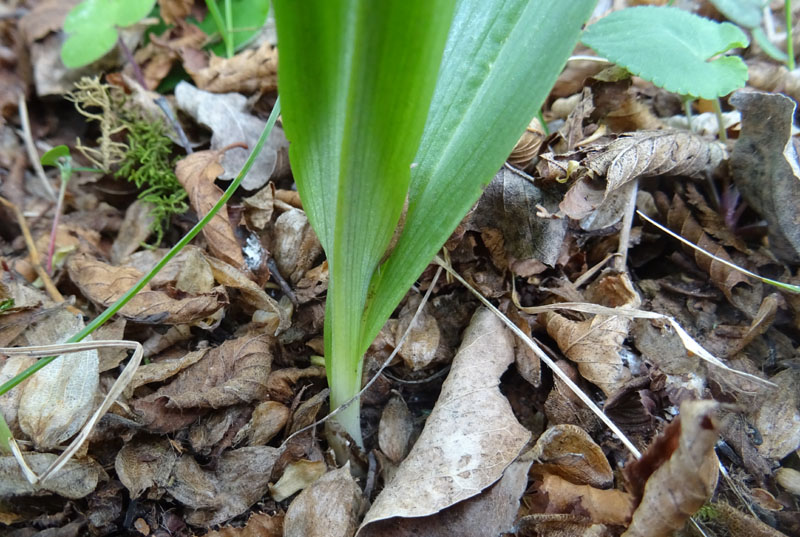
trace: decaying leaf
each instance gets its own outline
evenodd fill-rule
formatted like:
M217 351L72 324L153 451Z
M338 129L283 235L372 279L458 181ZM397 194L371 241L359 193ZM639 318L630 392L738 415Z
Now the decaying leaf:
M206 66L195 62L189 62L185 64L187 71L199 89L214 93L240 93L247 94L271 92L277 90L277 63L278 49L266 40L258 49L247 49L228 59L211 54Z
M243 198L242 201L245 207L245 217L250 229L263 230L269 222L271 222L274 210L274 194L275 189L273 183L269 183L251 196Z
M185 82L180 82L175 89L175 95L178 106L192 116L200 123L209 127L212 131L211 150L218 150L232 144L244 144L249 147L254 147L266 122L245 112L247 100L244 96L235 93L215 94L200 90ZM279 173L288 162L286 155L288 143L282 130L276 126L271 132L267 141L241 186L247 190L254 190L262 187L274 173ZM239 173L249 153L244 149L235 149L226 153L222 161L223 172L219 175L223 179L232 179Z
M549 473L563 478L578 485L590 485L595 488L609 488L613 483L613 474L609 463L602 450L583 429L577 426L568 424L562 424L550 427L541 435L532 449L526 456L530 457L537 463L533 469L538 473Z
M600 524L623 526L627 524L631 517L634 507L634 498L628 493L616 489L604 490L587 485L578 485L556 475L545 473L540 484L537 489L538 493L547 495L547 512L569 514L587 513L593 523Z
M23 475L16 460L13 456L0 456L0 499L22 496L30 496L42 491L48 491L66 498L75 499L83 498L94 491L99 481L107 476L100 465L91 459L70 459L60 471L34 486ZM27 464L35 473L40 474L46 471L57 458L57 455L48 453L26 453L24 457Z
M720 143L711 143L688 131L663 130L659 131L639 131L631 135L620 138L586 158L585 166L590 172L590 177L579 180L569 191L559 206L571 219L583 219L614 191L629 182L640 177L669 174L697 177L719 165L727 155ZM605 186L598 186L592 178L605 176Z
M267 445L269 441L283 430L290 417L291 412L288 407L277 401L265 401L258 404L254 410L249 423L238 432L235 441L237 442L246 437L248 445Z
M284 537L283 527L284 515L280 512L273 515L269 515L264 513L253 513L248 520L244 527L225 526L218 530L210 531L205 537Z
M270 485L270 493L273 499L279 502L288 498L297 492L306 488L326 473L327 467L324 461L312 461L303 459L292 462L285 468L281 477L275 485Z
M766 458L779 460L785 457L800 446L800 393L797 388L800 383L800 374L791 368L787 368L770 378L772 382L778 385L778 389L764 394L762 402L757 407L752 409L752 422L759 432L762 440L757 447L759 453Z
M796 262L800 260L800 213L797 209L800 204L800 171L796 141L792 135L792 131L796 102L785 95L738 91L730 100L742 113L742 131L731 156L731 172L736 185L748 204L767 220L771 250L783 261Z
M138 436L132 440L126 443L117 454L114 467L118 477L122 483L128 490L132 499L136 499L149 488L154 486L163 487L167 485L174 465L178 458L178 454L171 445L168 439L163 437Z
M730 537L787 537L786 535L758 519L750 515L743 513L726 502L720 501L712 504L716 514L715 521L719 522L724 525L729 532Z
M719 435L713 416L720 404L713 401L686 401L681 405L679 422L670 425L661 442L656 442L640 460L630 464L626 471L628 476L638 473L641 477L648 473L646 469L653 470L646 479L642 498L623 537L668 537L676 530L681 528L686 522L711 496L717 484L719 463L714 448Z
M538 117L534 117L529 124L512 151L507 160L510 165L523 169L536 157L547 135Z
M124 393L126 397L130 397L137 388L146 384L154 382L161 382L173 376L202 359L209 350L204 348L203 350L193 351L177 358L170 358L152 361L147 364L142 364L137 370L133 378L127 387Z
M223 191L213 183L223 172L223 168L220 162L220 158L235 146L227 146L216 150L198 151L179 161L175 170L177 178L188 194L191 205L200 219L204 217L222 197ZM203 235L208 243L208 247L216 257L238 268L242 268L245 264L241 248L235 236L226 210L220 210L202 230Z
M398 350L398 354L403 360L406 366L413 371L418 371L427 368L435 358L441 339L440 329L436 319L431 313L431 307L426 303L421 312L417 315L413 326L409 326L416 313L422 298L420 294L411 292L408 296L407 300L400 312L398 320L393 329L396 342L409 329L409 335Z
M530 436L529 432L516 421L508 402L498 389L499 377L514 360L514 339L496 316L488 310L480 309L475 314L465 333L461 346L436 404L418 440L400 467L394 479L382 490L362 523L363 528L374 522L394 517L417 517L429 515L475 495L499 479L503 471L518 455ZM492 438L487 445L485 438Z
M630 379L630 372L624 364L620 353L624 341L628 335L631 319L621 316L597 315L587 321L573 321L555 312L547 312L540 315L540 319L565 355L572 361L577 363L580 373L585 379L601 388L606 395L611 395ZM587 300L609 307L636 308L642 303L627 274L612 275L601 276L587 291Z
M12 432L17 432L19 429L17 419L17 415L20 401L26 381L23 381L18 387L0 396L0 415L3 416ZM4 384L11 379L35 363L36 358L28 356L17 355L13 356L0 358L0 385Z
M378 443L381 450L391 461L398 463L408 454L408 446L413 430L413 424L411 415L405 402L401 396L395 394L384 407L378 429Z
M517 527L522 534L534 537L610 537L612 534L606 526L601 524L594 524L588 516L569 514L533 514L522 517L518 522Z
M143 201L137 200L131 204L125 212L125 216L120 229L113 243L111 251L111 261L113 265L119 265L126 261L131 254L140 248L142 244L150 235L152 231L151 227L154 220L152 213L153 209L153 205Z
M352 477L349 463L342 468L328 472L298 495L289 506L284 522L284 537L351 537L356 529L362 501L362 492Z
M312 266L322 253L322 247L316 235L310 225L306 214L301 210L292 208L279 216L275 223L273 253L275 261L282 276L293 283L297 283Z
M99 381L99 359L96 349L62 355L27 381L20 399L17 418L21 429L32 439L37 447L45 449L56 447L79 431L92 412ZM70 337L84 328L83 318L62 310L41 324L35 326L24 335L29 345L44 345L64 342Z
M131 321L153 324L184 324L203 320L227 304L227 295L223 287L216 287L211 292L190 296L185 296L176 290L171 293L166 290L155 290L148 284L121 309L118 314ZM141 279L143 273L133 267L115 267L94 259L85 254L75 254L68 259L67 266L71 278L85 296L104 307L110 306Z

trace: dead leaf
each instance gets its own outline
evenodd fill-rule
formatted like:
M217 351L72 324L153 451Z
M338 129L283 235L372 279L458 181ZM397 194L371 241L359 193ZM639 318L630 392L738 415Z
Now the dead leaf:
M355 531L362 502L362 492L351 475L349 462L342 468L328 472L298 495L289 506L284 521L284 537L351 537Z
M200 218L207 215L225 193L213 182L224 172L219 159L233 147L229 146L216 150L198 151L179 161L175 170L178 180L187 192L192 207ZM226 210L223 209L217 213L203 229L202 232L213 255L226 262L240 269L244 267L244 258L239 243L236 238Z
M269 183L258 191L253 196L243 198L242 201L245 207L245 217L249 228L260 231L264 229L267 224L271 222L274 210L274 194L275 188L273 183Z
M211 149L216 150L235 144L244 144L250 147L254 147L263 129L265 122L245 112L247 99L243 96L235 93L215 94L200 90L185 82L180 82L175 89L175 95L178 106L200 123L209 127L212 131ZM241 184L245 190L254 190L263 187L273 174L281 172L288 162L287 154L288 142L280 127L275 127L250 171ZM221 179L233 179L239 173L249 153L243 149L235 149L226 153L222 161L224 172L220 174Z
M681 406L679 425L670 433L674 439L666 445L658 443L654 444L662 451L656 454L663 463L647 478L641 502L634 513L631 523L622 537L670 537L673 531L680 529L693 514L709 500L716 486L719 469L719 463L714 450L718 437L718 432L713 415L720 404L713 401L686 401ZM646 453L636 464L654 466Z
M248 95L256 93L265 93L275 91L277 87L278 48L266 40L258 49L247 49L229 58L218 57L212 53L207 63L190 62L186 63L186 70L192 78L198 88L212 93L240 93Z
M781 460L800 446L800 393L797 388L800 383L800 375L791 368L787 368L768 379L779 386L776 390L765 393L761 403L752 409L751 421L761 435L762 442L757 447L759 453L766 458Z
M0 498L7 498L23 496L30 496L42 491L47 491L66 498L75 499L83 498L93 492L100 480L108 478L101 466L91 459L70 459L61 470L34 486L24 477L14 456L0 456ZM57 455L48 453L26 453L24 457L27 464L37 475L46 471L57 458Z
M237 433L236 442L238 442L245 438L247 439L247 445L267 445L270 441L273 438L283 430L290 417L290 409L278 401L265 401L258 404L254 410L249 423Z
M192 296L184 296L176 290L171 294L166 290L153 290L149 283L121 309L118 314L131 321L152 324L185 324L201 321L227 305L227 295L222 287L214 288L211 292ZM94 259L85 254L77 254L70 257L66 265L71 278L85 296L104 307L108 307L138 282L144 274L133 267L115 267Z
M754 517L743 513L726 502L720 501L712 504L717 514L716 519L729 531L728 535L732 537L787 537L786 535Z
M325 368L320 366L312 366L305 368L282 368L272 372L268 378L268 394L270 399L279 401L285 404L291 404L295 391L292 385L297 383L303 379L325 378Z
M302 490L309 486L326 473L327 467L324 461L312 461L305 459L301 459L296 461L291 462L284 470L281 477L275 485L270 485L270 494L275 501L280 502L288 498L297 492Z
M301 210L293 208L281 214L275 222L273 252L274 259L282 276L293 283L297 283L313 265L322 253L322 247L315 233L311 227L306 214Z
M593 523L587 516L568 514L533 514L522 517L518 522L517 527L525 536L544 537L609 537L613 534L603 525Z
M788 70L784 65L769 61L765 61L757 59L750 59L747 61L749 78L748 79L748 86L755 89L776 94L781 93L790 97L796 100L800 99L800 76L796 72Z
M429 515L475 495L499 479L503 471L518 455L530 436L529 432L517 422L508 402L498 389L499 377L514 360L513 338L498 318L488 310L481 309L473 316L438 400L419 438L393 480L387 485L376 499L362 524L362 529L376 521L394 517L416 517ZM490 443L483 442L484 438L492 438Z
M214 457L233 445L233 440L236 434L247 422L252 411L248 405L232 405L215 411L201 418L192 424L188 432L188 439L193 453L197 455Z
M547 512L552 513L578 514L587 513L593 523L600 524L624 526L630 521L634 506L634 498L628 493L616 489L604 490L587 485L578 485L556 475L545 473L542 478L542 482L538 489L539 493L546 494L548 503Z
M792 132L796 103L785 95L737 91L730 102L742 112L742 131L731 155L731 172L736 185L747 203L768 221L770 248L782 261L795 263L800 260L800 213L797 209L800 204L800 176L797 148Z
M783 488L796 496L800 496L800 471L787 467L780 467L775 474L776 482Z
M283 537L283 527L284 515L281 513L270 515L263 513L253 513L248 520L244 527L235 527L227 526L207 533L205 537Z
M393 329L395 340L399 340L408 329L409 334L397 353L403 360L407 368L413 371L419 371L429 366L436 356L441 340L439 327L436 319L431 313L431 308L427 303L417 317L413 326L409 326L416 313L422 298L420 294L411 291L405 304L399 314L398 320Z
M194 3L193 0L158 0L159 10L160 16L167 25L175 24L177 20L184 18L190 14Z
M0 396L0 412L13 434L19 431L17 416L21 397L27 380L25 380L14 389ZM36 362L36 358L34 357L19 355L1 358L0 361L0 385L4 384Z
M140 365L129 384L124 391L125 397L130 397L138 387L154 382L161 382L177 374L181 371L194 364L205 356L209 349L204 349L187 353L178 358L157 359L145 364Z
M547 135L538 117L534 117L529 123L525 131L520 138L509 156L507 160L509 164L521 169L525 169L537 155Z
M148 489L155 486L162 487L167 486L173 468L178 458L178 454L173 448L167 438L140 435L123 445L116 455L114 468L122 484L127 488L132 499L138 498Z
M384 407L378 429L378 444L382 452L393 462L398 463L407 455L410 441L413 430L413 424L411 415L405 402L401 396L395 394Z
M126 211L125 216L120 229L113 243L111 251L111 261L113 265L119 265L125 262L132 253L139 249L151 233L151 226L154 220L152 215L153 205L142 201L137 200L132 203Z
M568 424L552 426L543 432L532 449L526 456L532 458L536 463L532 470L538 473L547 473L556 475L578 485L589 485L598 489L610 488L613 484L613 474L609 463L602 450L583 429L577 426Z

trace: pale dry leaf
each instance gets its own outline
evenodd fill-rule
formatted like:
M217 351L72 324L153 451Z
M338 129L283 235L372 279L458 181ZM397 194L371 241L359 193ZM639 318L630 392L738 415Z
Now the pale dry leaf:
M613 535L606 526L601 524L594 524L587 516L568 514L531 514L523 517L519 520L517 526L518 530L524 534L539 537L610 537Z
M174 465L178 458L178 454L173 448L167 438L140 435L125 444L117 453L114 466L118 477L122 483L128 490L131 498L135 499L139 497L148 489L155 486L162 487L167 486Z
M609 488L613 483L613 475L611 467L602 450L585 430L577 426L568 424L561 424L550 427L541 434L533 448L526 456L530 457L537 463L533 469L538 473L547 473L556 475L578 485L589 485L595 488Z
M140 200L135 200L127 209L122 223L111 248L111 261L113 265L120 265L127 261L128 257L142 246L144 242L150 235L152 231L151 227L154 221L152 214L154 205Z
M245 405L233 405L214 411L194 422L188 430L188 439L193 453L202 456L213 456L232 445L232 435L240 427L245 424L252 409Z
M277 513L272 515L261 513L253 513L248 520L244 527L225 526L218 530L210 531L205 537L283 537L283 527L284 515L280 512Z
M200 218L208 214L224 193L214 182L224 171L219 159L228 151L232 150L231 145L215 150L198 151L179 161L175 170L176 177L186 191L192 207ZM204 228L202 232L213 255L237 268L244 268L244 258L240 246L235 236L227 211L223 209L216 213Z
M517 457L530 436L529 432L517 422L508 402L498 389L499 378L514 360L514 343L511 334L491 311L480 308L472 318L436 404L419 438L393 480L382 491L365 517L362 527L376 521L394 517L417 517L433 514L449 506L476 495L500 478L504 469Z
M676 441L671 443L672 452L657 454L664 462L650 475L645 484L642 499L635 511L631 523L622 537L669 537L676 530L681 528L693 514L709 500L717 484L719 464L714 448L718 439L718 430L713 416L719 406L714 400L685 401L680 408L680 427ZM647 461L649 456L646 452L642 460ZM663 444L656 444L660 449L664 449Z
M525 131L520 138L509 156L507 160L509 164L518 168L523 169L536 157L547 135L538 117L534 117L529 123Z
M787 537L787 535L779 531L758 519L750 515L743 513L724 501L720 501L712 504L717 514L716 521L722 524L729 531L728 535L731 537Z
M298 495L289 506L284 521L284 537L352 537L356 529L362 502L362 492L352 477L348 462L343 468L328 472Z
M128 349L123 347L103 347L97 349L99 360L99 372L102 373L117 368L124 360L128 358ZM98 341L115 341L124 340L124 332L128 322L123 318L118 318L104 324L96 329L93 333L94 339Z
M192 365L204 357L209 349L204 349L187 353L180 357L155 360L140 366L124 392L125 395L128 399L138 387L154 382L161 382L177 374L181 371Z
M306 488L326 473L327 467L324 461L313 461L305 459L300 459L290 463L284 470L278 482L269 487L271 496L275 501L280 502L288 498L294 494Z
M545 473L542 477L542 482L538 489L540 493L547 494L548 503L547 512L560 513L587 512L592 522L598 524L625 526L630 521L634 508L634 498L628 493L615 489L604 490L587 485L578 485L556 475Z
M240 93L244 94L263 93L276 91L277 85L278 49L267 40L256 49L247 49L228 59L211 54L206 65L193 62L186 64L186 70L200 90L204 90L215 94L224 93Z
M285 405L276 401L265 401L258 404L254 410L249 423L237 433L236 440L237 442L244 438L247 438L247 445L267 445L270 441L273 438L283 430L290 417L290 409Z
M378 429L378 444L382 452L393 462L398 463L406 456L413 429L412 417L404 400L400 395L394 395L384 407Z
M780 460L797 449L800 444L800 393L797 388L800 383L800 374L791 368L786 368L769 379L778 386L777 390L764 394L761 404L751 409L751 422L761 434L762 441L757 447L759 453L766 458Z
M186 258L177 277L175 284L176 289L189 294L198 294L210 292L214 285L214 277L213 272L203 253L198 249L192 249L187 252Z
M244 96L235 93L215 94L200 90L185 82L180 82L175 89L175 95L178 106L202 124L207 126L212 130L211 149L216 150L237 143L242 143L254 148L266 122L245 112L247 100ZM247 190L255 190L264 186L272 175L280 172L286 164L281 155L285 155L289 144L281 128L274 127L248 175L243 180L241 186ZM235 149L226 153L222 161L223 171L220 176L223 179L233 179L239 172L247 159L248 153L245 149Z
M271 222L274 210L274 194L275 188L273 183L269 183L251 196L243 198L242 201L245 207L245 218L250 228L257 230L263 230L267 224Z
M175 24L179 19L183 19L190 14L194 3L193 0L158 0L159 9L159 13L164 22L169 25Z
M27 380L21 395L17 417L21 430L30 437L38 448L47 449L56 447L79 431L92 412L99 382L99 358L96 350L86 350L62 355ZM62 310L43 323L36 325L24 334L28 346L44 345L62 343L85 327L81 317Z
M293 283L297 283L314 264L322 253L322 247L305 214L302 210L292 208L279 216L275 223L273 249L272 253L278 268L282 276Z
M775 478L777 483L786 490L796 496L800 496L800 471L787 467L780 467L775 474Z
M426 303L422 310L417 314L418 307L423 297L418 293L410 292L406 303L400 311L398 320L393 329L395 341L399 340L405 332L409 331L408 335L400 347L397 354L402 358L406 366L413 371L418 371L426 368L434 359L441 340L441 333L436 319L431 313L431 307ZM413 326L409 325L416 316Z
M201 321L227 305L227 295L223 287L217 287L208 293L182 297L179 292L169 293L168 290L154 289L148 284L125 305L117 314L131 321L150 324L186 324ZM71 278L85 296L94 302L104 307L108 307L130 289L143 277L143 273L133 267L115 267L92 258L85 254L75 254L68 259L67 266ZM180 295L173 298L173 294Z
M0 499L22 496L30 496L42 491L47 491L66 498L75 499L82 498L92 493L100 480L109 478L99 464L89 458L69 460L60 471L36 485L32 485L23 475L18 463L13 456L0 456ZM58 456L50 453L26 453L24 457L27 464L36 474L41 474L49 468Z

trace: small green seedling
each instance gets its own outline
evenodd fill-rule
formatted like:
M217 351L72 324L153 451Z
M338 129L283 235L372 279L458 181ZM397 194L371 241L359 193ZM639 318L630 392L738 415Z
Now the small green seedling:
M768 0L710 0L716 9L732 22L750 31L753 38L765 53L774 59L786 64L789 69L794 69L794 61L793 44L791 38L787 38L787 52L783 52L770 41L761 26L763 19L764 8L769 4ZM786 0L784 5L786 16L787 36L791 36L791 0Z
M68 183L74 171L82 171L102 173L102 170L92 168L76 167L72 166L72 159L69 149L66 145L59 145L46 152L40 159L41 164L45 166L53 166L59 168L61 182L59 192L51 233L45 270L52 275L53 267L53 258L54 254L57 230L61 215L64 209L63 204Z
M63 29L68 36L62 46L61 57L65 67L76 68L90 64L103 56L113 48L119 38L118 29L130 26L138 22L149 14L153 8L156 0L84 0L70 11L65 19Z

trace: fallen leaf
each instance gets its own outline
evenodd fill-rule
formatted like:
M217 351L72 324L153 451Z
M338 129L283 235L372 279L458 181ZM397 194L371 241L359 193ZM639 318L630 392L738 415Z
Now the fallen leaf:
M175 89L175 95L178 106L202 124L208 126L212 131L211 149L216 150L235 144L244 144L249 147L254 147L263 129L265 122L245 112L247 99L243 96L235 93L215 94L200 90L185 82L180 82ZM245 190L254 190L263 187L273 174L281 172L288 162L286 158L288 143L280 127L275 127L250 171L241 184ZM222 161L224 172L219 176L223 179L233 179L242 168L248 155L245 149L235 149L226 153Z
M515 358L513 338L498 318L488 310L480 309L473 316L437 401L418 440L392 480L377 497L362 524L362 529L376 521L394 517L416 517L430 515L456 503L476 495L500 478L504 470L518 455L530 436L529 432L517 422L508 402L498 389L499 378ZM492 438L487 445L485 438Z
M164 22L169 25L174 24L180 19L184 18L190 14L194 2L191 0L158 0L159 10L160 15Z
M542 478L542 482L538 489L539 493L546 494L548 503L547 513L587 513L593 523L599 524L625 526L630 521L634 506L634 499L630 494L616 489L604 490L587 485L578 485L556 475L545 473Z
M4 418L12 433L19 432L17 416L21 397L27 380L25 380L15 388L0 396L0 413ZM36 362L36 358L28 356L16 355L0 359L0 385L4 384Z
M302 210L292 208L279 216L276 221L274 230L273 255L278 268L282 276L293 283L297 283L314 264L322 253L322 247L305 214Z
M224 193L214 182L223 172L223 168L220 163L220 158L228 151L232 150L232 145L215 150L198 151L179 161L175 170L178 180L187 192L192 207L200 219L208 214ZM223 209L216 213L204 228L202 232L213 255L237 268L244 268L244 258L239 243L236 238L226 210Z
M213 457L232 446L236 433L248 422L252 409L247 405L232 405L215 411L201 418L192 424L188 432L188 439L193 453L200 456L208 456Z
M297 492L306 488L326 473L327 467L324 461L312 461L304 459L291 462L284 470L278 482L274 485L270 485L270 494L275 501L280 502L288 498Z
M414 325L410 326L411 322L415 315L422 298L419 293L409 293L408 298L400 312L393 330L396 341L400 339L405 332L409 330L408 335L398 351L398 355L402 358L407 368L414 372L427 368L435 358L439 347L441 338L440 329L436 319L431 313L431 308L427 303L416 317Z
M328 472L298 495L289 506L284 521L284 537L352 537L356 529L362 502L362 492L352 477L348 463L342 468Z
M613 483L613 474L609 463L602 450L583 429L577 426L568 424L563 424L550 427L542 433L533 448L526 456L530 457L537 463L534 467L534 472L553 474L578 485L589 485L598 489L609 488Z
M223 58L212 54L208 60L207 65L194 62L187 63L186 69L199 89L218 94L224 93L261 94L277 90L278 49L268 41L264 41L257 49L247 49L229 58Z
M227 295L223 287L216 287L211 292L190 296L184 296L176 290L172 293L162 290L155 290L148 284L118 312L120 316L132 321L151 324L186 324L201 321L227 305ZM70 277L86 297L104 307L110 306L141 279L144 274L133 267L115 267L94 259L85 254L77 254L70 257L67 264Z
M714 450L718 437L718 432L713 415L719 406L715 401L686 401L681 406L680 413L679 432L672 431L672 439L668 446L658 443L653 445L664 451L656 454L663 463L647 478L641 502L636 509L631 522L623 537L670 537L673 531L682 528L688 519L709 500L717 484L719 463ZM647 454L637 463L653 465Z
M168 439L161 437L155 437L144 435L140 435L123 445L116 455L114 467L118 477L122 483L128 490L132 499L138 498L148 489L155 486L162 487L167 486L173 468L178 458L178 454L171 445Z
M249 423L237 433L236 442L246 439L248 445L266 445L278 434L283 430L290 417L290 409L278 401L265 401L258 404L254 410Z
M783 488L796 496L800 496L800 471L787 467L781 467L776 471L775 476L776 482Z
M537 155L547 135L538 117L534 117L529 123L525 131L520 138L509 156L507 160L509 164L521 169L525 169Z
M517 527L522 534L538 537L609 537L613 534L602 524L593 524L590 518L586 516L567 514L533 514L522 517L518 522Z
M791 368L786 368L768 380L778 385L777 389L764 394L761 403L752 409L751 421L761 435L762 442L757 447L759 453L766 458L779 460L784 458L800 446L800 394L797 389L800 382L800 375Z
M392 462L398 463L407 456L410 439L414 429L411 415L402 396L394 395L384 407L378 429L378 444L381 450Z
M283 537L283 527L284 515L281 513L270 515L263 513L253 513L248 520L244 527L233 527L227 526L207 533L205 537Z
M187 353L180 357L153 360L149 363L140 365L129 384L123 393L129 398L138 387L154 382L161 382L175 375L203 358L210 349L204 349Z
M274 194L275 188L273 183L269 183L251 196L243 198L242 201L245 207L245 217L249 227L256 230L263 230L267 224L271 222L274 210Z
M139 249L151 233L151 226L154 221L154 217L152 215L153 205L143 201L136 200L126 210L124 219L112 246L111 253L111 261L113 265L119 265L124 263L132 253Z
M722 524L730 533L727 534L732 537L787 537L784 533L780 532L767 524L756 518L742 512L723 501L712 503L712 505L716 513L715 520Z
M736 185L747 203L768 221L770 248L782 261L795 263L800 260L800 213L796 210L800 203L800 172L796 142L792 134L793 121L796 103L785 95L737 91L729 101L742 112L742 130L731 156L731 172Z
M107 479L107 476L100 465L91 459L70 459L61 470L34 486L24 477L14 456L0 456L0 498L6 498L22 496L31 496L41 491L47 491L66 498L75 499L83 498L93 492L101 479ZM27 464L36 474L40 474L47 470L56 459L58 455L47 453L26 453L24 457Z

